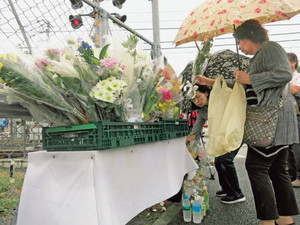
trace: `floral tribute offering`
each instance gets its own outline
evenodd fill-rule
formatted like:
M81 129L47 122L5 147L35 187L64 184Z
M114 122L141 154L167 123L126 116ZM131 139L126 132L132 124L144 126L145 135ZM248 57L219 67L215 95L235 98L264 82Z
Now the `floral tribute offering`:
M179 118L180 114L180 110L177 104L183 100L180 90L179 82L174 71L168 63L164 69L159 69L157 74L156 74L152 89L150 93L150 98L145 107L143 112L144 118L149 120L154 117L173 118Z
M214 175L212 171L212 167L215 171L213 159L213 157L207 155L206 151L205 146L201 137L197 136L196 140L189 144L187 144L187 148L193 158L198 165L199 166L198 170L194 171L194 173L191 179L190 179L186 176L184 181L183 188L184 192L189 194L190 196L194 188L195 189L201 192L201 182L202 182L205 175L208 171L211 175L210 179L212 179Z
M34 56L23 53L16 54L10 53L0 55L0 81L4 86L3 92L7 93L8 102L18 102L28 109L36 121L51 123L56 126L82 124L100 120L115 121L138 121L153 120L157 117L179 118L179 111L178 104L181 100L181 95L177 78L170 65L166 67L155 64L148 54L137 50L138 39L132 34L125 43L119 43L118 50L110 50L111 45L106 45L96 53L92 46L84 40L80 43L68 40L65 47L61 49L48 48L38 58Z

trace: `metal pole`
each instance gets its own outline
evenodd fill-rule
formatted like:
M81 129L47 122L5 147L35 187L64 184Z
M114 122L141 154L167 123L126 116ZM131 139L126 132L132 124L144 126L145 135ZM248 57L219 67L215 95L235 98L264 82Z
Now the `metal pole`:
M100 13L101 17L107 15L108 19L109 18L122 27L134 34L138 37L145 41L146 42L153 46L154 44L154 43L146 38L140 34L136 32L136 31L129 27L125 24L119 20L117 19L109 13L96 4L92 2L89 0L84 0L82 1L89 5L101 12Z
M154 59L160 57L161 55L160 37L160 33L159 16L159 11L158 0L152 0L152 15L153 33L153 38L154 42L153 49L153 57Z
M30 55L32 52L32 48L30 44L28 37L27 39L26 33L24 29L23 25L22 25L17 13L13 4L11 0L9 0L9 4L15 17L20 29L23 36L28 47Z

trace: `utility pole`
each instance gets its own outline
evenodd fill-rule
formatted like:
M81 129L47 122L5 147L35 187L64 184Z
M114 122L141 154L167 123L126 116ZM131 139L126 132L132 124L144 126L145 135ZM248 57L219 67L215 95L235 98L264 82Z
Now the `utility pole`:
M158 0L152 0L152 15L153 33L153 41L154 43L152 51L153 51L153 58L156 59L161 56L160 36L160 32L159 17L159 11Z

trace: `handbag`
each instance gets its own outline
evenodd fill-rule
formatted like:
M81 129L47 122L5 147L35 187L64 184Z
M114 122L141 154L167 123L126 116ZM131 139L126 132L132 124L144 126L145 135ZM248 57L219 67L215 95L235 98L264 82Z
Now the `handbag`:
M278 112L282 106L287 93L288 88L287 84L285 88L281 97L279 105L259 106L247 105L246 114L246 120L244 128L244 135L243 142L251 146L258 147L266 147L274 145L275 135L278 119Z

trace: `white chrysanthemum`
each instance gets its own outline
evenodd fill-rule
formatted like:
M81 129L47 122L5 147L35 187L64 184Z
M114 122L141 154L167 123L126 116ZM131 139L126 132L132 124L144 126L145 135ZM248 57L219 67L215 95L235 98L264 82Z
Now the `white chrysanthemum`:
M97 89L96 91L95 89L94 97L99 100L103 100L105 97L105 92L101 89Z
M108 84L110 83L105 80L98 82L96 85L97 88L104 88L108 85L110 85Z
M106 86L104 89L106 93L112 93L113 91L114 90L110 87L112 86Z
M94 89L92 89L89 94L91 97L94 97L95 95Z
M123 87L127 86L127 82L123 80L119 80L119 84L122 88Z
M103 99L101 100L108 102L113 103L116 99L114 96L108 93L106 93L103 97Z
M110 86L113 90L117 90L122 89L121 85L120 84L120 80L115 80L111 82L110 81Z
M115 80L115 78L114 77L110 77L106 79L106 81L111 82Z

